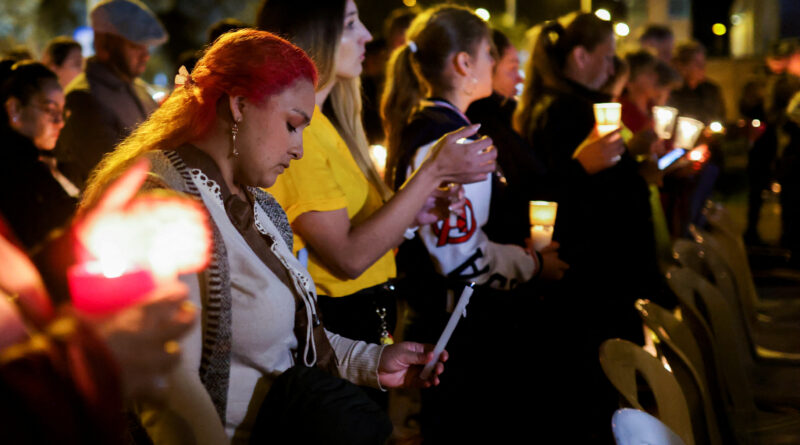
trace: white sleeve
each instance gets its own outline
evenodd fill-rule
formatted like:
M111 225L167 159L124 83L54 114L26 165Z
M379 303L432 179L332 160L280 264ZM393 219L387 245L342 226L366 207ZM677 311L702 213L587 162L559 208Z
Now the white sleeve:
M467 201L462 215L451 213L448 218L420 228L418 232L426 247L439 273L446 276L502 289L511 289L519 283L530 280L539 266L536 259L519 246L495 243L489 240L482 228L488 220L492 188L491 179L488 175L486 180L477 183L463 185ZM433 143L419 148L414 160L414 166L421 164Z
M163 403L151 403L143 402L136 404L135 409L143 426L155 445L205 445L226 444L230 442L212 401L200 379L198 371L200 362L202 338L201 324L198 320L189 333L181 342L181 362L168 378L168 386ZM197 273L180 277L189 288L189 298L197 307L201 307L199 282Z
M348 380L357 385L368 386L376 388L381 388L378 382L378 376L377 372L379 360L384 346L351 339L325 330L327 336L339 362L338 370L343 379Z

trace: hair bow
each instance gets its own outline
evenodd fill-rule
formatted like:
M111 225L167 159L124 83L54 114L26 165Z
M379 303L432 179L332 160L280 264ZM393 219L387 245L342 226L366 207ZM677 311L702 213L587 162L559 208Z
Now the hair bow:
M176 87L179 86L183 86L187 84L191 84L192 80L191 76L185 66L181 66L178 71L174 79L174 83Z

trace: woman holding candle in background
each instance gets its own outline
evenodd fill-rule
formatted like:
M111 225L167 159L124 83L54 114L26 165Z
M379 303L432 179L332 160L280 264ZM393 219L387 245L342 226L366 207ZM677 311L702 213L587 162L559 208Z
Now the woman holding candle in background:
M553 199L559 203L554 237L561 245L561 255L571 266L553 297L547 300L548 334L555 340L547 351L548 361L562 365L549 376L554 392L542 394L555 407L568 400L584 400L589 420L575 439L583 442L610 441L607 424L609 416L617 404L617 398L604 376L597 361L597 348L604 339L618 337L641 341L641 325L633 306L635 299L655 295L661 282L657 267L647 185L639 174L636 162L625 150L617 130L597 139L593 104L608 102L609 97L598 90L611 74L615 45L612 24L582 12L564 24L555 21L545 24L534 43L527 71L525 88L515 117L515 126L547 165ZM543 423L554 431L565 426L554 416ZM587 146L586 135L596 142Z
M544 180L545 170L544 166L524 139L512 128L512 117L517 105L516 99L517 87L523 80L519 73L519 59L517 50L500 30L494 29L492 33L492 40L497 53L492 79L493 93L488 97L476 100L470 104L465 114L472 122L481 124L480 133L491 138L498 153L497 162L505 180L504 186L500 188L493 188L492 203L488 221L484 229L490 239L498 243L525 246L525 239L530 237L528 211L528 202L533 199L546 199Z
M469 128L442 140L436 152L405 185L393 195L376 172L367 151L368 147L361 120L360 76L365 43L373 38L359 19L355 3L351 0L338 0L321 3L297 0L268 0L263 3L258 18L258 28L285 36L308 53L319 69L320 81L317 87L314 118L304 136L305 156L277 180L270 191L285 210L294 231L294 253L307 256L309 270L317 287L320 309L331 331L352 338L373 342L389 343L395 326L397 294L402 292L402 283L395 287L396 266L393 251L404 239L404 235L413 236L409 229L432 222L440 217L431 210L432 196L442 182L467 182L483 179L481 175L494 170L495 152L481 153L491 142L486 140L466 145L456 145L455 140L475 134L476 128ZM370 394L384 404L383 394Z
M467 311L469 315L459 326L449 347L455 366L449 366L449 376L438 389L423 393L422 428L426 443L445 443L515 436L523 422L517 415L526 416L529 412L510 409L516 397L522 397L503 384L486 386L479 383L487 365L485 351L491 350L494 357L511 357L525 333L516 329L518 320L508 313L511 307L521 307L534 298L528 288L510 291L538 275L558 279L566 265L558 259L557 245L551 245L538 254L516 245L494 243L481 228L487 223L493 188L501 185L496 175L491 175L480 182L465 185L466 207L443 220L420 228L417 235L425 247L408 243L401 246L401 253L413 267L407 275L429 292L422 295L415 307L419 319L408 331L427 340L435 340L444 325L447 293L454 290L456 296L467 281L479 283ZM387 81L381 106L389 140L388 172L394 172L393 184L397 187L404 183L408 175L423 162L437 139L447 132L471 124L464 114L471 102L491 95L493 59L489 28L482 19L466 8L448 5L430 9L416 17L407 33L408 43L393 53L387 72ZM523 370L503 368L509 381L517 381L514 372Z
M255 417L276 376L291 368L318 367L363 385L390 387L436 384L443 367L440 363L431 379L423 382L417 377L421 366L431 359L428 346L406 342L384 347L354 341L325 331L319 320L313 280L292 253L292 231L280 206L258 187L270 187L289 164L303 156L302 133L314 114L315 69L310 59L296 46L265 31L245 30L224 34L209 48L192 73L176 76L177 87L161 107L108 157L94 173L85 194L84 205L91 205L111 180L138 157L147 156L153 164L150 186L167 187L193 196L202 202L213 221L214 251L210 268L203 274L185 277L192 301L203 305L204 323L193 330L182 344L186 358L173 378L168 399L164 406L141 405L138 412L154 443L172 443L176 436L193 443L223 443L234 439L246 441L255 427ZM310 425L296 435L320 434Z

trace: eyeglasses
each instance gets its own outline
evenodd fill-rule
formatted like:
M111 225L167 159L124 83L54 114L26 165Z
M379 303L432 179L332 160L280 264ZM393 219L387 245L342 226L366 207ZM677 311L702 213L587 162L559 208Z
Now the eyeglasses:
M68 118L69 112L60 107L56 104L52 102L34 102L30 104L47 114L48 114L54 123L64 122Z

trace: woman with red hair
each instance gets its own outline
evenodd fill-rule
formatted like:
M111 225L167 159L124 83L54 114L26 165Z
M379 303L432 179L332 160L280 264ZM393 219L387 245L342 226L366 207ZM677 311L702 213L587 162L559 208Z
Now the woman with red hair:
M425 381L418 378L420 366L433 358L429 348L417 343L402 343L386 347L348 339L324 330L317 312L315 285L308 272L292 254L292 232L282 208L262 188L271 186L289 164L303 156L302 133L314 112L315 66L303 51L286 41L264 31L243 30L222 35L207 51L190 75L183 68L176 78L176 89L159 109L98 166L85 193L84 207L92 205L109 182L139 157L148 157L153 167L149 186L172 189L193 196L204 204L212 220L214 251L209 268L201 274L182 278L190 289L190 300L203 307L202 320L181 345L185 353L180 369L170 380L170 394L164 406L137 406L139 417L155 443L226 443L232 438L246 441L256 428L256 415L277 377L288 370L320 368L355 383L378 388L437 384L436 375ZM297 436L315 434L312 420L303 431L295 431ZM444 370L441 362L435 374Z

